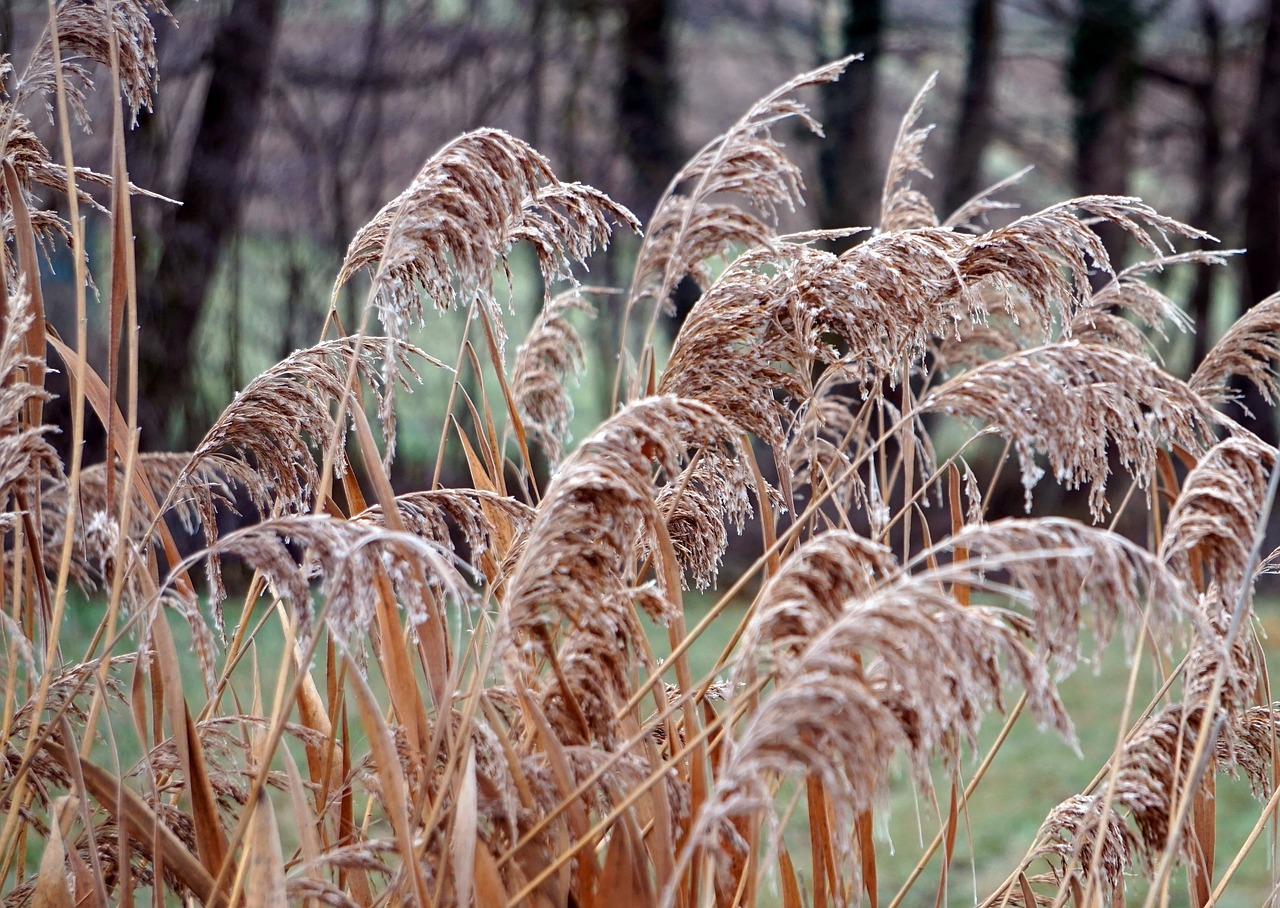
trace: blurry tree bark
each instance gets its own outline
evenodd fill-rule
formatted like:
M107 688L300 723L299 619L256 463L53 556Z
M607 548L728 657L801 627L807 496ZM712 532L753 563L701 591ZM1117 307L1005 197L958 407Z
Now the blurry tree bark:
M616 95L616 106L621 149L636 182L632 202L638 216L647 221L660 195L683 161L676 120L676 111L679 93L671 37L674 12L672 0L621 0L623 18L618 35L618 53L621 76Z
M568 48L565 70L566 85L559 93L560 99L556 107L552 150L562 163L566 174L575 179L587 169L583 124L589 108L586 100L591 94L591 75L599 50L605 43L602 5L591 0L561 1L560 5L565 11L567 20L561 31L559 45ZM648 219L649 212L640 211L637 216ZM612 103L617 107L617 97L612 97Z
M547 61L547 49L551 15L554 0L532 0L530 13L529 36L529 57L527 69L527 101L525 113L525 139L535 148L541 147L545 86L545 73Z
M863 61L852 63L838 81L821 86L822 121L826 131L819 158L820 195L819 216L823 228L875 225L878 220L883 168L876 157L878 66L883 47L886 20L884 0L845 0L840 31L840 54L863 54Z
M359 214L351 197L354 188L368 183L366 170L377 166L381 156L377 150L381 134L383 94L376 88L376 77L383 50L387 7L386 0L368 0L369 14L362 43L363 55L357 77L353 82L342 109L342 115L315 146L324 155L332 210L330 241L336 262L341 260L357 227L355 221ZM340 291L341 309L347 330L354 331L359 319L360 300L354 284L349 283ZM358 138L359 146L352 155L353 144ZM287 280L292 281L295 275L289 274Z
M1193 75L1150 60L1144 67L1144 74L1182 92L1193 110L1195 121L1195 194L1188 222L1216 236L1220 231L1219 205L1225 174L1225 130L1219 96L1223 78L1223 23L1217 0L1199 0L1198 11L1199 29L1203 51L1194 58L1201 63ZM1194 281L1187 305L1195 324L1193 362L1200 362L1212 341L1210 321L1213 288L1219 275L1214 268L1197 268L1194 273ZM1219 244L1211 240L1197 244L1204 249L1216 248Z
M1218 98L1223 68L1222 41L1222 22L1215 0L1201 0L1199 12L1200 26L1204 44L1205 71L1202 79L1196 84L1192 93L1195 102L1200 136L1198 155L1199 175L1191 224L1216 236L1220 236L1218 203L1222 193L1224 162L1224 130ZM1212 295L1217 269L1202 267L1197 269L1188 305L1195 323L1194 362L1200 362L1209 348ZM1201 243L1204 248L1211 248L1213 243Z
M1280 290L1280 0L1262 0L1260 12L1266 23L1258 65L1256 90L1252 122L1245 136L1247 164L1244 216L1245 274L1240 309L1241 313L1264 298ZM1241 414L1241 422L1268 443L1275 445L1280 438L1274 409L1251 383L1239 377L1234 384L1248 413Z
M1257 87L1251 128L1247 137L1248 172L1244 219L1244 231L1246 278L1244 300L1247 307L1280 289L1280 0L1263 0L1262 12L1266 25L1257 75Z
M982 173L982 161L994 127L996 75L1000 50L1001 28L998 0L970 0L968 16L968 59L958 118L948 156L943 203L944 215L953 212L987 185Z
M13 39L15 23L13 4L13 0L0 0L0 53L7 57L12 57L13 49Z
M1067 71L1067 87L1076 105L1073 126L1075 149L1075 174L1077 190L1082 194L1126 194L1132 158L1135 104L1141 83L1140 43L1148 17L1135 0L1079 0L1075 11ZM1119 263L1124 245L1124 232L1109 225L1099 230L1111 254Z
M191 421L196 396L193 341L226 242L236 231L245 195L243 165L251 150L261 108L268 91L271 60L277 36L283 0L234 0L217 25L208 54L210 72L198 129L178 196L183 206L164 213L163 245L153 274L139 281L139 319L144 328L140 336L139 393L145 447L154 449L175 441L190 443L198 433Z
M669 0L623 0L623 19L618 38L618 52L622 75L617 92L616 105L622 150L634 179L634 190L628 202L642 220L647 223L669 182L684 162L676 117L679 89L671 35L674 24L674 4ZM676 332L702 291L690 279L684 278L671 293L676 315L671 329Z
M1199 139L1197 161L1199 177L1196 188L1196 203L1192 212L1192 226L1222 237L1219 205L1225 174L1225 141L1219 97L1222 79L1222 18L1215 0L1201 0L1199 7L1199 24L1204 43L1204 75L1192 87L1192 98L1195 104ZM1188 303L1190 314L1196 322L1193 362L1201 361L1213 341L1210 335L1210 318L1213 302L1213 287L1217 277L1216 268L1196 268L1196 279ZM1207 240L1200 245L1204 248L1211 248L1217 244Z

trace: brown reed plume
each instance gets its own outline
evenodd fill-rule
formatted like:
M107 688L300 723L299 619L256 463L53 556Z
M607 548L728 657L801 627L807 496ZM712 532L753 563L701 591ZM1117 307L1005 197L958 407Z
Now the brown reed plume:
M1175 444L1195 453L1203 451L1217 418L1190 386L1168 374L1148 358L1113 347L1068 340L1013 354L978 366L935 388L924 402L925 409L970 417L985 422L1011 441L1019 458L1028 511L1032 502L1031 491L1044 473L1036 463L1036 453L1047 457L1054 478L1070 488L1088 487L1090 510L1095 520L1102 520L1108 508L1106 492L1111 466L1107 456L1113 451L1138 485L1145 488L1154 474L1157 450Z
M663 623L673 620L678 590L670 589L671 575L660 571L658 589L650 591L639 585L636 561L644 540L656 559L672 557L665 522L658 508L652 470L655 462L667 477L677 477L688 449L715 445L735 435L727 423L712 409L695 401L656 396L629 405L589 436L562 466L546 492L511 575L503 604L495 646L513 683L529 675L532 656L539 655L559 661L572 686L558 692L570 713L580 711L581 734L611 739L614 732L614 710L626 700L628 666L622 656L641 634L630 613L633 602ZM563 620L572 628L559 651L554 642ZM580 701L590 691L590 703Z
M801 172L772 133L773 127L788 119L797 119L812 132L821 135L821 125L795 96L805 89L837 80L855 57L848 57L797 76L756 102L734 125L702 147L674 177L652 215L634 270L627 311L647 298L668 307L670 294L683 277L690 276L702 287L710 283L707 263L738 244L750 247L769 243L778 207L803 204ZM732 194L744 199L755 211L717 201L715 197Z
M512 371L512 392L526 431L536 441L553 464L559 461L573 411L571 399L565 385L567 379L578 377L584 366L584 348L578 332L569 320L568 315L576 310L594 318L595 311L581 290L572 290L547 301L517 352Z
M546 282L568 274L568 267L608 241L612 221L639 229L633 215L601 193L587 186L559 182L544 157L522 141L499 130L480 130L460 136L432 157L402 194L387 204L352 240L334 287L334 292L364 268L373 272L373 293L384 328L395 337L402 336L409 322L422 319L420 291L440 310L478 300L501 322L492 310L491 269L518 240L533 243Z
M1190 380L1192 387L1208 399L1218 402L1235 399L1228 383L1233 376L1240 376L1250 381L1269 403L1274 403L1280 395L1275 374L1275 363L1280 360L1280 350L1275 335L1280 326L1280 295L1273 294L1247 310L1224 334L1201 362Z

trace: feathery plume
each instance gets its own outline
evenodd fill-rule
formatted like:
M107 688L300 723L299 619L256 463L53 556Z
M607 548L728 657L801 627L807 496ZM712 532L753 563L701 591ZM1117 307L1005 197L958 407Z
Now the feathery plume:
M1143 331L1153 331L1163 339L1167 339L1166 325L1184 333L1193 329L1193 321L1176 303L1144 278L1171 265L1191 263L1209 266L1225 264L1235 250L1212 251L1195 250L1186 253L1163 255L1131 265L1118 273L1113 279L1094 293L1085 306L1078 311L1070 322L1066 333L1079 338L1112 343L1136 354L1149 350Z
M1087 628L1100 653L1119 624L1130 641L1145 624L1149 636L1166 649L1176 638L1175 629L1194 613L1186 583L1158 557L1119 534L1063 518L1024 518L969 525L913 560L917 565L948 550L966 550L968 560L941 570L941 575L979 571L984 575L969 585L980 588L988 583L984 576L1001 570L1008 576L1004 591L1018 590L1032 615L1032 632L1039 650L1061 676L1080 662L1079 646L1082 629Z
M23 287L9 292L8 303L0 329L0 497L14 491L32 492L44 477L60 476L61 462L45 437L50 430L48 426L22 427L21 414L30 401L50 399L47 391L27 381L29 370L38 362L26 349L27 335L34 321L30 296Z
M357 652L373 621L373 597L369 592L381 572L394 583L412 628L426 621L439 619L430 604L444 601L465 602L471 598L471 588L452 554L438 545L413 534L393 532L369 523L336 519L323 514L271 518L221 537L213 548L185 559L184 568L211 553L237 557L267 577L277 597L291 601L299 620L299 639L304 647L313 630L312 578L319 577L326 626L348 651Z
M1159 554L1181 576L1194 577L1191 561L1198 560L1203 579L1202 590L1213 582L1225 598L1234 599L1243 585L1251 583L1249 559L1271 470L1276 462L1276 449L1253 436L1241 433L1227 438L1207 451L1188 474L1169 514Z
M422 320L421 292L440 310L478 300L493 313L495 330L501 331L491 294L492 270L517 240L533 241L546 282L567 275L568 266L607 242L612 221L638 230L638 223L629 211L590 187L559 182L546 159L526 143L500 130L486 129L467 133L452 141L426 162L409 187L385 206L354 236L334 285L334 293L363 268L373 272L373 295L385 331L400 338L409 322Z
M655 502L654 463L669 477L678 476L686 451L734 437L733 430L714 410L699 402L666 396L647 398L627 406L588 437L562 465L538 507L537 516L510 577L499 620L496 648L512 678L527 674L525 654L555 655L552 644L561 622L568 621L575 630L568 638L609 640L609 644L574 657L579 666L592 659L601 678L637 630L629 619L630 603L635 600L658 620L670 619L666 595L650 595L636 585L636 559L643 540L651 540L662 517ZM613 733L611 710L603 727L591 730L604 736ZM582 676L587 683L595 683L589 672Z
M820 778L841 819L835 825L841 866L855 866L849 832L855 812L872 807L887 781L887 767L896 751L905 753L920 785L928 786L928 757L936 751L955 759L963 742L973 743L982 714L991 706L1000 707L1006 682L1021 682L1037 715L1070 738L1070 726L1045 667L1021 640L1030 629L1021 617L999 609L959 605L931 579L902 578L846 605L834 622L779 668L776 690L748 720L728 756L714 792L696 822L690 841L706 846L709 833L725 819L767 809L772 803L769 778L813 774Z
M1084 884L1090 868L1097 864L1097 881L1104 896L1123 892L1125 876L1130 869L1140 846L1137 838L1115 809L1107 810L1104 818L1106 799L1095 795L1074 795L1055 807L1046 818L1037 837L1037 843L1029 856L1029 860L1043 859L1051 866L1049 882L1059 887L1068 877Z
M658 490L656 502L664 520L682 570L682 580L687 585L690 579L698 590L707 590L715 582L728 542L728 526L732 525L739 535L754 511L748 489L753 487L750 473L741 458L733 457L714 449L708 449L680 475Z
M848 601L867 597L879 586L887 582L898 573L899 565L889 548L848 531L836 529L819 534L795 550L760 592L752 617L743 636L741 648L742 653L755 653L763 647L785 650L793 656L841 615Z
M1246 707L1258 686L1259 666L1250 633L1229 631L1233 623L1248 616L1252 609L1253 565L1250 561L1270 474L1276 462L1276 450L1248 433L1231 436L1208 451L1190 471L1171 510L1161 543L1160 557L1182 576L1196 579L1201 590L1199 603L1202 619L1184 671L1186 701L1208 705L1215 684L1219 685L1217 704L1234 712ZM1247 610L1239 620L1233 617L1237 607ZM1229 736L1233 728L1229 724L1223 734Z
M507 556L514 537L526 533L534 518L534 508L510 497L473 489L440 489L407 493L396 497L397 508L406 530L444 549L454 548L452 528L456 528L465 544L467 561L494 583L499 572L499 566ZM353 521L384 526L382 506L375 505L352 517Z
M559 295L547 301L517 352L510 384L520 417L531 438L540 445L553 465L561 459L563 440L567 438L573 407L565 385L566 379L580 375L584 364L584 348L580 336L568 317L571 312L578 311L594 317L595 311L584 295L588 291L577 289Z
M349 394L345 383L353 356L356 360L357 379L382 399L387 386L379 383L378 350L360 338L346 337L299 350L251 381L228 406L193 453L188 468L174 481L175 496L184 494L193 474L206 460L216 455L234 456L251 465L260 478L261 487L273 490L275 501L285 509L300 512L310 508L312 495L319 485L319 467L308 444L323 445L345 428L338 426L331 408ZM445 369L444 365L404 341L396 341L392 350L399 364L397 376L405 372L416 379L410 356ZM393 449L394 426L383 425L388 453ZM339 445L335 471L340 471L345 463L343 446ZM360 406L358 398L350 405Z
M184 475L193 457L190 453L144 453L136 456L157 501L168 500L171 513L176 515L187 533L202 532L206 546L212 546L218 537L218 513L236 515L236 488L243 490L252 505L259 510L269 509L270 493L259 474L242 460L215 453L207 455ZM90 589L100 580L109 581L118 533L113 507L106 497L106 464L97 464L82 469L75 499L83 518L77 522L72 565L73 579ZM66 481L61 479L41 490L41 505L45 514L44 533L47 568L54 570L61 547L66 510L70 505ZM135 485L133 489L127 537L140 546L147 540L155 517L148 500ZM124 471L118 463L115 468L117 487L123 487ZM182 490L170 494L182 477Z
M806 88L835 81L856 57L847 57L793 78L757 102L729 130L707 143L677 174L655 210L636 262L627 308L651 298L668 307L672 291L686 274L705 286L707 258L727 253L733 245L751 247L768 242L773 233L767 222L776 223L778 207L803 204L801 172L771 133L775 124L794 118L816 135L822 135L821 125L793 95ZM759 212L761 217L731 205L710 201L713 195L736 194ZM690 184L689 194L678 194L678 187Z
M1036 464L1036 454L1046 457L1055 480L1069 488L1089 487L1090 514L1099 522L1109 508L1106 493L1112 451L1139 487L1146 488L1154 474L1156 451L1174 443L1194 452L1203 451L1215 417L1201 398L1191 388L1155 365L1150 359L1110 347L1067 340L990 361L956 377L928 392L921 409L978 419L1012 441L1019 460L1028 511L1031 505L1031 491L1045 472Z
M1280 357L1280 292L1270 296L1250 308L1224 334L1200 363L1190 380L1191 387L1211 402L1220 403L1236 399L1236 394L1230 388L1230 379L1238 375L1250 381L1271 405L1280 400L1280 381L1275 370Z
M938 217L925 195L910 186L909 177L914 173L932 179L932 174L925 165L922 157L923 147L934 126L916 128L926 97L936 84L937 72L931 74L917 94L901 122L890 158L882 196L879 228L880 232L891 232L938 226Z
M86 126L89 120L85 100L94 83L82 60L109 66L112 31L118 48L120 89L135 121L138 110L144 107L150 109L152 92L158 80L154 29L147 13L154 12L172 18L165 4L159 0L113 0L106 11L98 4L64 0L57 5L55 18L68 102L79 121ZM19 107L34 96L54 94L55 79L52 38L46 26L28 66L13 88L14 106Z

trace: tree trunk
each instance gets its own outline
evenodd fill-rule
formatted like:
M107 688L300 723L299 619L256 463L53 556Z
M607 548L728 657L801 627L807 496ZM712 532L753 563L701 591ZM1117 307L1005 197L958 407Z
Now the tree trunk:
M959 114L948 159L943 205L946 214L954 211L988 185L982 173L982 159L993 130L994 120L994 98L1001 32L998 0L970 0L968 26L968 61Z
M819 215L823 228L876 225L878 219L884 167L876 156L878 64L882 52L885 26L885 5L883 0L847 0L841 30L841 54L863 54L863 61L852 64L838 81L821 86L822 120L827 133L819 158L820 187Z
M1222 71L1222 47L1221 20L1214 0L1200 0L1200 25L1205 44L1206 71L1203 80L1196 85L1193 91L1200 135L1198 162L1199 176L1191 224L1214 235L1219 235L1218 201L1221 194L1224 153L1223 127L1218 106L1218 92ZM1188 306L1195 323L1193 362L1200 363L1211 345L1210 328L1213 289L1218 269L1200 266L1197 270ZM1216 244L1202 243L1202 248L1211 248Z
M1280 289L1280 157L1280 0L1265 0L1266 29L1259 67L1255 107L1249 136L1247 190L1244 217L1246 276L1245 296L1246 306L1251 305Z
M618 37L618 52L622 75L616 97L616 106L621 148L635 180L632 202L638 216L647 219L667 184L683 162L675 116L678 93L672 50L673 3L669 0L622 0L623 20Z
M152 279L140 286L140 399L144 446L152 450L174 443L189 444L199 436L200 426L193 425L196 369L193 342L224 246L238 227L244 192L244 163L251 150L262 105L267 96L270 63L278 31L282 0L235 0L218 25L209 53L211 71L197 134L179 196L183 206L167 213L161 235L164 244Z
M1068 87L1075 102L1074 135L1076 150L1076 184L1080 194L1126 194L1132 155L1133 112L1140 84L1139 46L1146 19L1134 0L1080 0L1074 27L1067 75ZM1120 264L1126 240L1121 229L1108 225L1099 231L1113 259Z
M1248 170L1244 217L1245 276L1241 312L1280 289L1280 128L1280 0L1264 0L1263 9L1266 25L1259 63L1257 88L1251 128L1247 137ZM1241 422L1268 443L1276 444L1280 434L1277 430L1275 409L1266 402L1253 384L1239 378L1235 383L1243 405L1253 416L1241 414Z

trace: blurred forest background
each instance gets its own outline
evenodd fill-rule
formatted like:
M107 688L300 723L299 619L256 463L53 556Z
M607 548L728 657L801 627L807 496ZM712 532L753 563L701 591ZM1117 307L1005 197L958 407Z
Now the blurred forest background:
M942 213L1031 163L1036 167L1005 194L1026 210L1077 193L1137 194L1163 212L1210 231L1227 247L1248 247L1229 269L1174 269L1164 278L1199 326L1182 355L1202 352L1242 308L1280 288L1280 0L420 0L171 0L174 21L155 15L162 85L155 108L127 136L132 182L184 204L139 198L133 209L139 239L143 449L190 446L237 389L272 362L318 339L335 272L352 234L408 183L427 156L460 132L484 125L507 129L546 153L559 176L603 188L645 220L679 163L774 86L821 61L856 52L865 57L811 103L828 136L782 135L808 174L808 207L782 217L794 229L876 223L885 160L900 117L930 72L940 74L923 120L939 124L925 153L937 178L923 189ZM421 486L431 467L444 413L429 384L409 401L396 481ZM42 2L0 2L0 31L7 49L27 46L47 16ZM429 313L423 346L453 358L460 320ZM518 278L512 337L531 319L541 294L532 268ZM635 245L624 236L590 277L606 285L624 276ZM603 357L617 349L617 319L605 305L587 338ZM109 170L108 130L85 145L77 164ZM599 419L600 389L586 386L577 392L584 422ZM70 306L50 292L50 318L67 331ZM348 289L342 316L354 322L360 291ZM677 303L691 305L699 289L684 282Z

